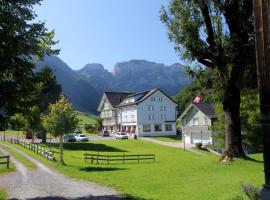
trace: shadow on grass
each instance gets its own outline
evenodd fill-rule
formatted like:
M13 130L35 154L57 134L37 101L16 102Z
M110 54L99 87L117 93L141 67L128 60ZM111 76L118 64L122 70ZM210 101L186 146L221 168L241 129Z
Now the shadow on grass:
M263 161L259 160L257 160L253 158L247 156L246 155L245 160L254 162L259 163L265 163Z
M80 150L89 151L106 152L127 152L124 150L120 149L109 146L104 144L88 143L64 143L64 149L69 150ZM54 143L50 144L55 148L59 148L59 143ZM48 147L49 147L49 144L42 144L45 145Z
M102 172L111 171L124 170L128 170L125 168L109 167L86 167L82 168L79 168L79 171L92 172Z
M89 196L73 198L60 197L56 196L39 197L31 198L26 199L28 200L151 200L149 199L142 198L130 196L122 196L124 197L113 195L104 195L102 196ZM20 199L13 198L9 200L18 200Z

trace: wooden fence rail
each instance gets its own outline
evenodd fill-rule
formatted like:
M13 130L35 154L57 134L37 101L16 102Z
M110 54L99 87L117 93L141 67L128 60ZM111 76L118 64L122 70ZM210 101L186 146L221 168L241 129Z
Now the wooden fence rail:
M10 160L10 156L8 155L6 156L0 156L0 164L5 164L7 168L9 168ZM1 161L2 159L6 159L6 161Z
M102 161L107 162L107 164L110 164L110 162L118 161L122 161L123 165L125 162L126 161L137 161L138 163L142 160L151 160L155 161L155 154L129 154L115 155L111 155L93 154L86 153L85 152L84 157L86 163L89 159L93 165L94 161L96 161L96 164L99 164L101 160Z
M5 141L7 141L11 143L20 145L27 149L28 149L36 153L41 155L49 160L54 161L55 161L55 158L54 153L47 150L43 147L39 146L41 145L30 143L32 142L27 142L22 140L18 140L11 137L7 137L6 136ZM2 139L3 141L3 138L0 137L0 141Z

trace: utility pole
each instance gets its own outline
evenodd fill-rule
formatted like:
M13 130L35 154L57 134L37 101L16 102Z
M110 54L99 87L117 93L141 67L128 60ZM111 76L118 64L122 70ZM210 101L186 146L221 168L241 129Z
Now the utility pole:
M263 143L264 172L265 176L265 183L261 192L262 200L270 200L270 0L253 0L255 21L256 45L256 54L257 68L258 84L260 99L261 122Z

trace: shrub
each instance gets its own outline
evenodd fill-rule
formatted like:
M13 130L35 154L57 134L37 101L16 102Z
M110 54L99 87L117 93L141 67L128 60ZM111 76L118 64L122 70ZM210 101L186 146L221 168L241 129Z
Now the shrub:
M96 132L96 126L92 124L85 124L84 129L85 127L86 132L90 133L95 132Z
M202 148L202 143L199 142L199 143L194 144L197 146L195 147L201 150Z
M246 184L248 185L241 184L241 187L243 191L250 200L260 200L261 198L261 194L260 196L261 189L256 187L255 186L251 184Z

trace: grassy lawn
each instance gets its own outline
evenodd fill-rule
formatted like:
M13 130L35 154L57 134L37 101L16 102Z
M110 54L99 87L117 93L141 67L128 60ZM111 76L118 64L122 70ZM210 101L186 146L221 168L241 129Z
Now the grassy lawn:
M5 130L5 135L8 136L13 136L17 137L17 135L20 137L24 136L23 135L23 131L8 130L6 132ZM4 136L4 132L2 131L0 131L0 135L3 136Z
M217 157L211 154L204 156L199 155L189 152L185 152L181 149L167 147L139 140L124 140L114 141L99 141L88 143L65 143L64 157L66 165L64 166L46 160L40 156L18 146L20 148L57 170L71 177L80 179L93 181L116 188L121 192L141 199L187 199L192 200L225 199L229 199L242 194L240 183L252 183L259 187L263 182L263 172L262 155L256 155L252 156L259 161L258 162L236 159L230 164L220 164ZM100 153L107 154L138 153L156 153L156 162L146 162L138 164L136 162L125 164L118 163L109 165L105 164L90 164L84 162L83 155L86 152ZM54 151L58 151L56 143Z
M177 135L175 136L163 136L151 137L154 139L161 140L159 141L172 142L181 142L181 137Z

